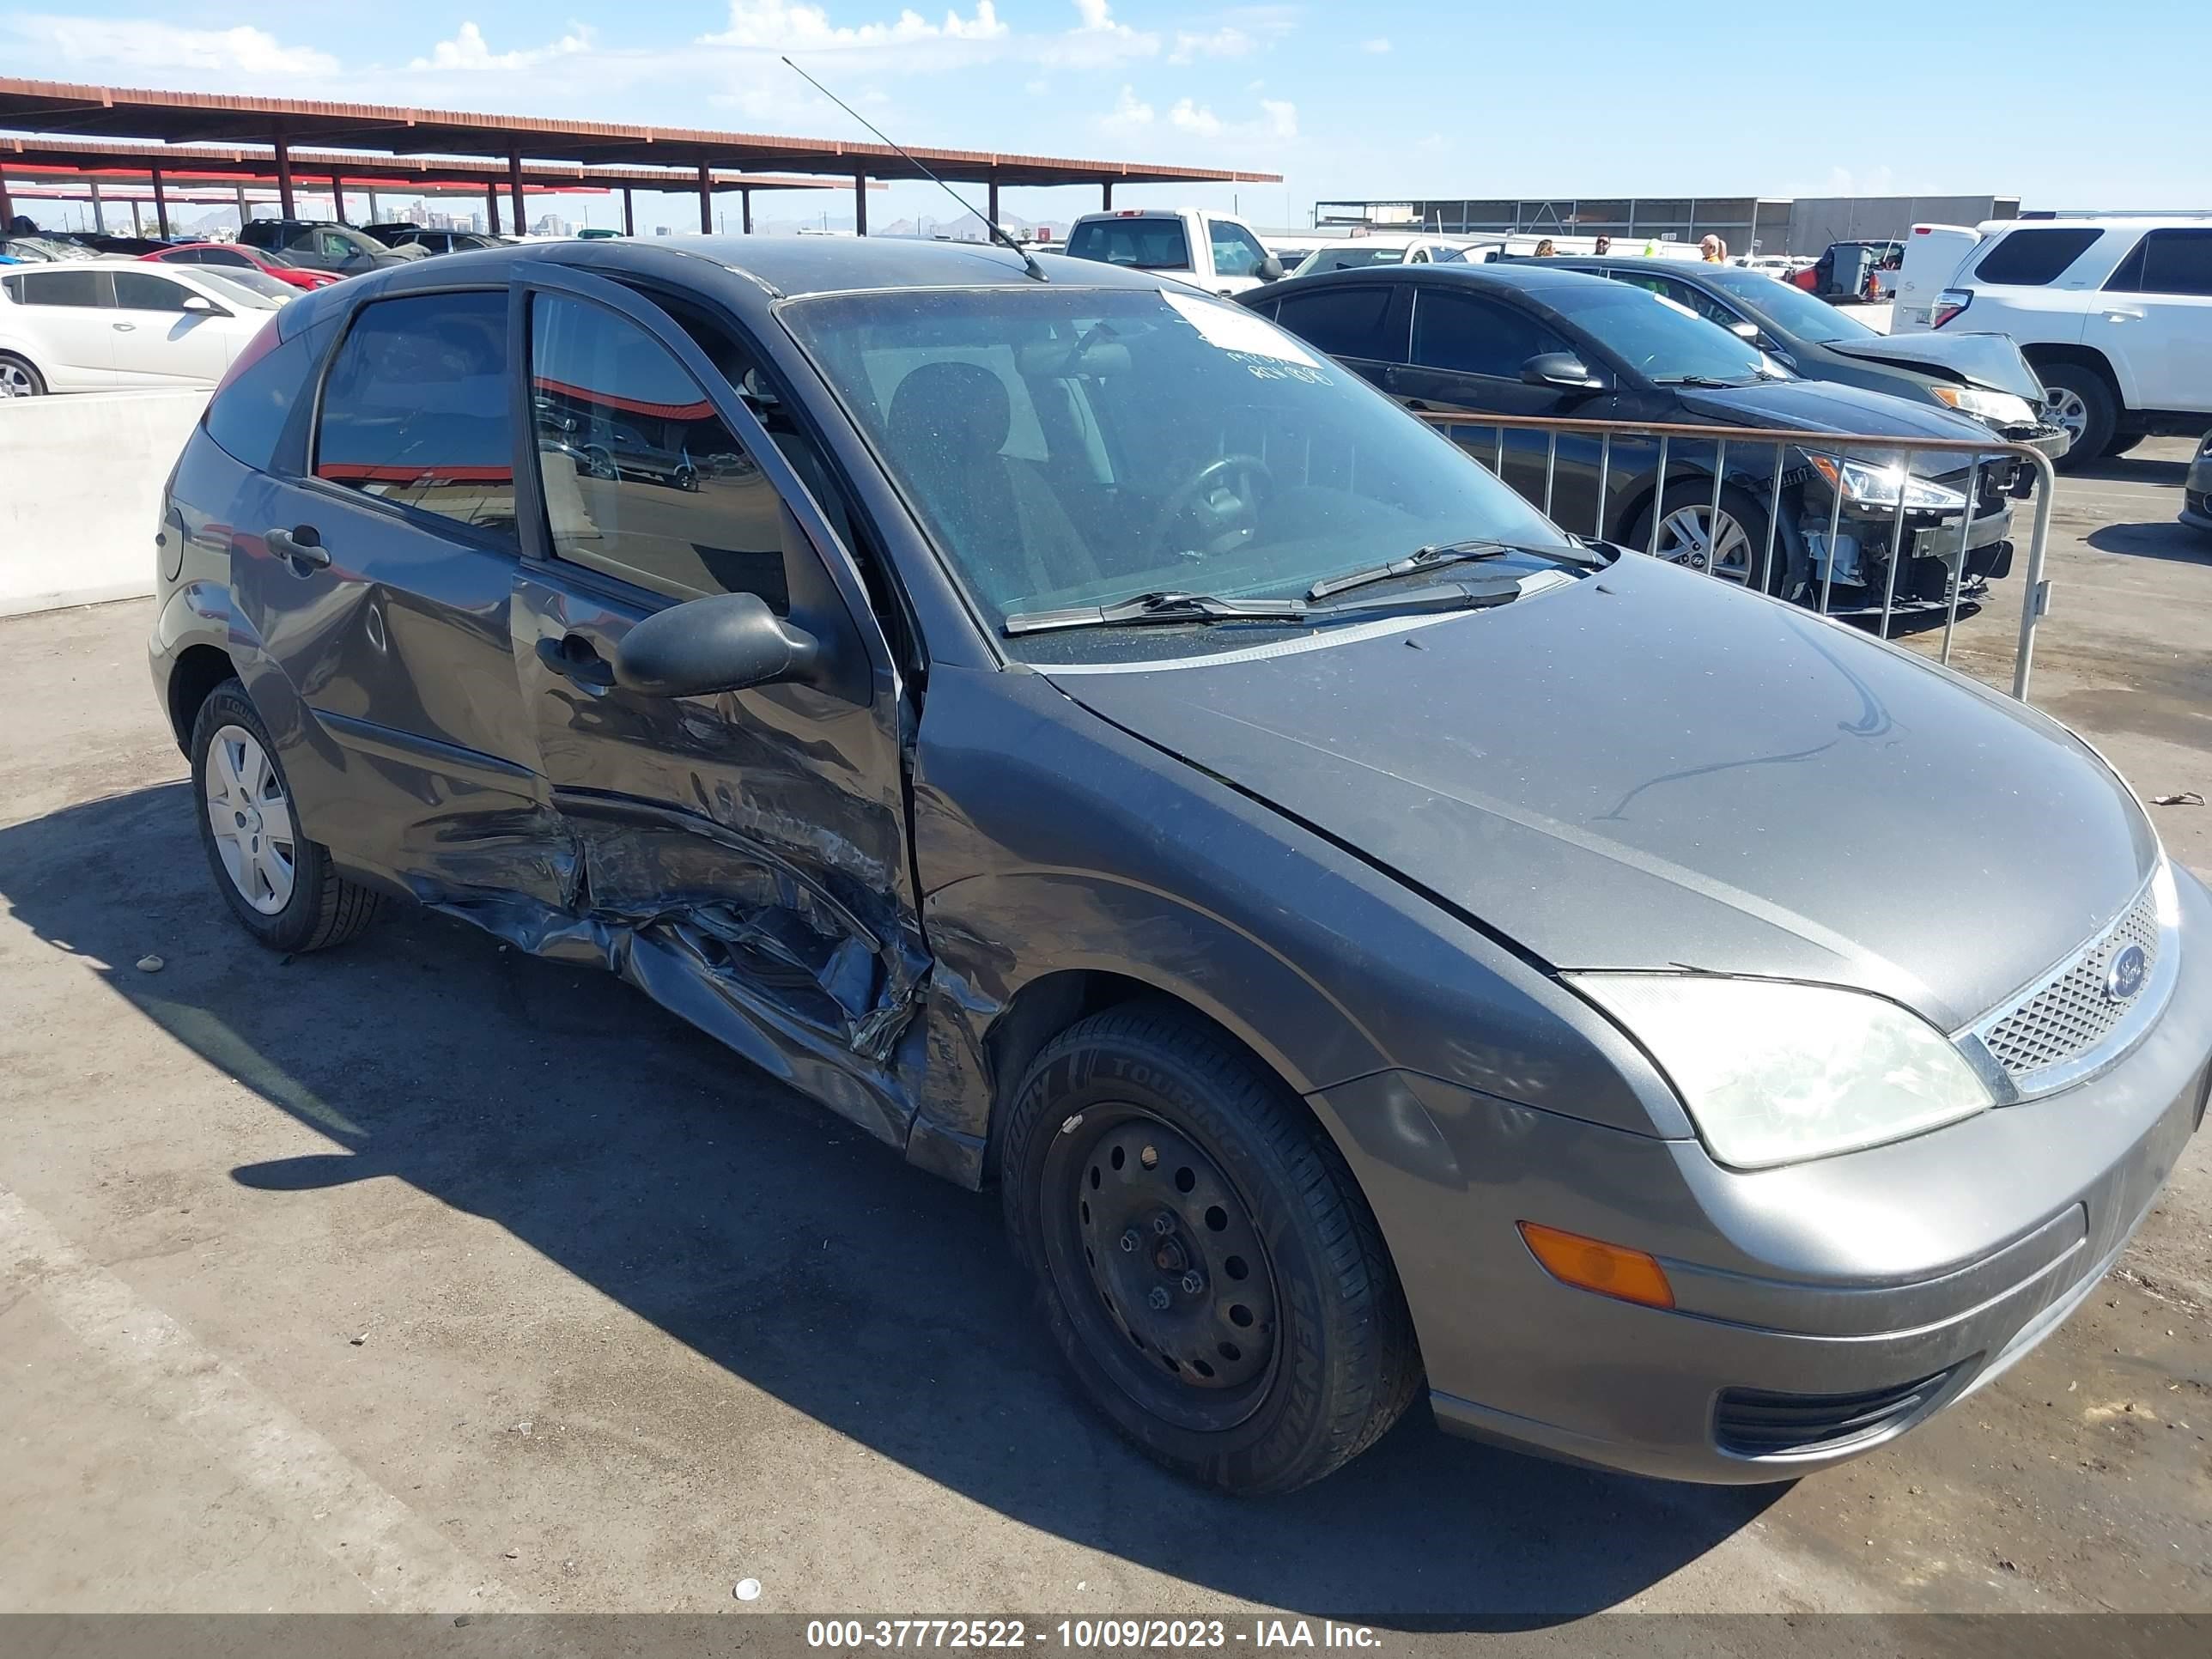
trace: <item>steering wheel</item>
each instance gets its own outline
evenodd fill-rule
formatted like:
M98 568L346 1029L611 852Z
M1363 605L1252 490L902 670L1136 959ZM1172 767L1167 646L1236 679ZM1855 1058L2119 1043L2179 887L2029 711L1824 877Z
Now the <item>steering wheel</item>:
M1171 493L1157 514L1146 538L1146 545L1160 549L1183 515L1210 495L1225 477L1235 475L1247 481L1248 488L1236 495L1234 514L1212 513L1210 516L1213 526L1206 539L1209 547L1231 532L1239 532L1256 527L1258 500L1249 484L1261 480L1272 487L1274 476L1263 460L1247 453L1235 453L1214 459Z

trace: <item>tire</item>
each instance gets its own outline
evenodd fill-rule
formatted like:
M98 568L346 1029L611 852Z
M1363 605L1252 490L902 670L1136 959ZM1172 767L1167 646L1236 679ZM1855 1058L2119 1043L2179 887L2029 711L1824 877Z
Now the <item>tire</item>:
M324 847L294 833L293 795L265 727L238 680L231 678L209 695L196 716L191 742L191 773L201 837L216 884L239 921L258 943L272 951L296 954L342 944L356 935L374 918L381 901L375 892L337 873ZM216 830L218 814L228 821L224 834Z
M2054 464L2061 472L2075 471L2103 458L2114 437L2117 416L2117 402L2110 385L2098 370L2082 364L2063 362L2038 367L2038 373L2048 392L2052 417L2075 434L2067 453Z
M2118 432L2106 443L2102 453L2105 459L2117 459L2132 451L2148 438L2149 434L2138 432Z
M1173 1470L1234 1494L1283 1492L1322 1479L1365 1449L1400 1418L1421 1385L1421 1368L1409 1313L1373 1217L1341 1157L1295 1097L1214 1030L1174 1005L1146 1000L1087 1018L1049 1043L1026 1073L1011 1112L1001 1166L1004 1211L1015 1249L1035 1278L1043 1320L1081 1389L1127 1440Z
M1765 509L1740 488L1724 485L1719 501L1723 562L1718 573L1723 579L1771 594L1780 594L1786 583L1789 553L1778 535L1770 557L1767 551L1768 515ZM1714 507L1711 483L1692 479L1677 482L1667 488L1660 506L1661 528L1657 556L1701 571L1705 570L1708 551L1696 538L1681 533L1699 527L1710 541L1709 520ZM1652 547L1653 508L1648 504L1639 514L1627 544L1638 553ZM1764 587L1754 577L1764 574Z
M47 386L40 372L27 361L12 353L0 353L0 398L39 396L46 394Z

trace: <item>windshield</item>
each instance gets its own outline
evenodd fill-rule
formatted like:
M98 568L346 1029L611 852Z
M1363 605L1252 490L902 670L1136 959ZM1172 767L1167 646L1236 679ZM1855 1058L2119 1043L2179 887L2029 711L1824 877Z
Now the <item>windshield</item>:
M1547 286L1540 292L1543 303L1571 319L1632 368L1659 384L1713 380L1736 386L1772 377L1764 354L1733 333L1646 289L1625 283L1579 283Z
M1063 249L1066 256L1143 270L1187 270L1192 265L1188 241L1180 219L1161 216L1094 220L1076 225Z
M1774 323L1781 331L1797 339L1819 343L1875 337L1877 331L1856 318L1796 286L1753 270L1701 270L1700 278L1758 310Z
M1479 463L1358 379L1250 312L1191 293L1025 287L830 295L784 302L778 315L817 363L994 634L1010 615L1097 605L1154 592L1197 592L1238 599L1301 598L1313 583L1431 546L1485 538L1565 548L1565 538ZM1136 628L1001 638L1002 649L1029 660L1072 661L1202 653L1276 637L1273 629L1240 623L1207 636L1202 625Z
M193 275L221 296L250 310L270 310L301 292L278 280L252 270L210 270L202 266Z

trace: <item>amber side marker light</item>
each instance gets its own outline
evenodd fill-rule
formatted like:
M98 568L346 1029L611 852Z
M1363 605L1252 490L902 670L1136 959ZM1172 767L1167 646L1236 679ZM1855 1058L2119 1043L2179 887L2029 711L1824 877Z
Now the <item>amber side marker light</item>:
M1658 1261L1650 1255L1524 1220L1516 1224L1525 1243L1544 1268L1559 1281L1606 1296L1656 1308L1670 1310L1675 1305L1671 1288Z

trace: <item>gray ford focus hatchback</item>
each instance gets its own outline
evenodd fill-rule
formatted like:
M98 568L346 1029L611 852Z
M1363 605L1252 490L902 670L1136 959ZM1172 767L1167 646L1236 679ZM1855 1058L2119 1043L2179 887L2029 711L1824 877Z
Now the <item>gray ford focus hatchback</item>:
M1353 1458L1423 1394L1445 1426L1585 1462L1703 1482L1787 1479L1876 1447L1998 1376L2084 1298L2136 1230L2203 1114L2212 1042L2212 896L2168 861L2127 785L2059 725L1913 656L1736 586L1566 536L1416 417L1258 315L1112 266L938 243L704 239L458 252L300 297L242 353L181 455L161 509L154 681L191 769L212 879L240 925L275 951L340 944L396 899L467 920L544 957L600 964L938 1176L1000 1192L1012 1248L1037 1285L1040 1334L1121 1431L1170 1466L1240 1492L1295 1487Z

